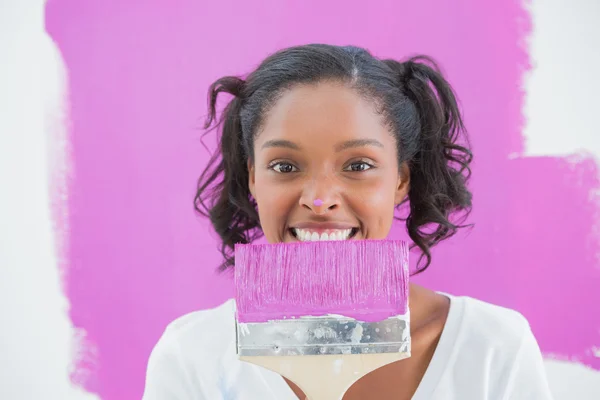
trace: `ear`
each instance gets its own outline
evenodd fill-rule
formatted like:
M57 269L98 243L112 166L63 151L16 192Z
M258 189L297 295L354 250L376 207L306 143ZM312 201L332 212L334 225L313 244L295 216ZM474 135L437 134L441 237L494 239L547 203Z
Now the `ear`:
M410 171L407 163L405 161L400 167L398 178L397 187L395 195L395 204L398 205L405 199L408 194L410 187Z
M248 182L249 190L252 196L252 197L256 198L255 193L255 168L253 162L249 159L247 163L248 173L249 171L248 177L249 175Z

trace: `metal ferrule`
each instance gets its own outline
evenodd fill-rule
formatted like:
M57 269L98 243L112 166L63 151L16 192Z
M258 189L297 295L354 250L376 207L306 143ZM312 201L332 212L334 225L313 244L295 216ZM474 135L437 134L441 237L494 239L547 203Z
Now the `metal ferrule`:
M363 322L344 317L306 317L257 323L236 323L236 347L238 356L270 356L315 355L361 354L390 353L404 353L409 357L411 347L409 315L401 315L378 322Z

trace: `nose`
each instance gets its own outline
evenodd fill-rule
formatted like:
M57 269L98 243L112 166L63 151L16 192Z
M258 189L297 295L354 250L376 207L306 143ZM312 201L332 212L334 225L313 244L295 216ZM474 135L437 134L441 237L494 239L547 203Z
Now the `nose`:
M331 179L325 176L320 176L308 180L304 186L299 202L300 206L309 210L318 215L323 215L339 207L340 202L335 185Z

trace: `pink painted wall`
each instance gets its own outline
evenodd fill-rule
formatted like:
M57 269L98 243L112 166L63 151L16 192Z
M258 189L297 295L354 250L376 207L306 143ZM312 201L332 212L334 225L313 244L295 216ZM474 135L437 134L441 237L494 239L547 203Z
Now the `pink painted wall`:
M439 60L462 99L477 158L473 183L475 207L471 219L477 227L436 249L432 267L418 281L435 289L469 295L517 309L529 319L544 352L579 360L600 370L600 359L592 357L591 346L600 344L600 290L599 240L592 235L592 222L598 211L590 200L590 190L599 187L597 166L590 159L575 163L553 158L518 158L523 148L521 79L529 61L522 44L528 28L528 16L516 3L475 1L371 1L368 7L357 1L223 1L209 3L190 0L116 1L48 0L47 28L60 47L69 71L74 176L70 187L70 240L66 286L73 322L86 330L89 343L95 345L95 358L81 367L89 369L83 385L106 400L141 397L147 357L168 321L190 311L217 305L233 294L230 280L214 272L219 260L215 237L206 221L196 217L191 209L195 181L208 156L199 142L207 86L220 75L248 73L268 53L287 46L312 42L363 45L379 56L400 57L416 52L429 53Z

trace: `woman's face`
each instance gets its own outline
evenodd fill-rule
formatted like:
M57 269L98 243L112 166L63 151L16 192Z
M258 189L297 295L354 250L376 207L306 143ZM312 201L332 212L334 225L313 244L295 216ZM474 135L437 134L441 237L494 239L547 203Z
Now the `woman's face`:
M408 190L408 173L400 174L395 139L384 125L382 117L375 113L372 106L353 91L337 83L323 82L318 84L298 86L286 93L270 111L262 129L255 138L253 163L249 165L250 172L249 181L250 190L257 203L262 230L269 243L315 240L381 239L388 235L393 221L394 207L404 199Z

